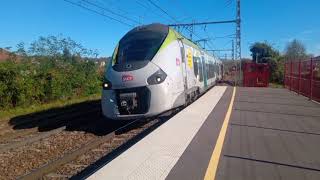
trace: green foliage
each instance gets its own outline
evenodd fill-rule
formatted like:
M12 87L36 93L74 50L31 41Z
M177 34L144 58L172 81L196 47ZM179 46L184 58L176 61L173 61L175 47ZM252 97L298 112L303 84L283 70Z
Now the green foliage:
M45 37L41 36L36 41L32 42L30 47L29 48L29 54L32 55L36 56L40 56L61 57L61 56L68 57L74 56L85 57L92 57L97 58L98 54L97 50L92 50L84 48L81 44L76 42L70 38L68 36L67 38L60 36L62 35L56 36L51 36L53 35Z
M284 81L283 77L284 75L284 57L280 55L280 53L276 50L269 44L266 42L255 42L250 48L250 50L252 54L252 59L254 62L261 63L265 63L269 64L270 70L270 81L274 83L277 83L282 84Z
M284 57L282 56L277 56L279 57L271 58L267 63L269 64L271 76L270 77L270 81L274 83L283 84L284 82Z
M268 59L272 58L277 57L279 56L279 52L272 47L271 45L266 42L255 42L250 48L250 50L252 54L253 61L259 63L267 63Z
M47 103L55 100L86 96L99 93L101 89L100 85L101 83L101 77L94 62L90 61L78 61L68 62L61 60L54 61L44 58L40 60L32 60L24 59L19 63L8 61L0 63L0 105L1 109L7 109L20 106L28 106L32 104Z
M19 43L15 52L10 52L9 60L0 63L0 106L1 110L29 106L35 104L42 104L58 100L68 99L78 97L84 97L99 93L101 90L102 74L100 68L92 61L92 57L96 58L98 54L96 50L90 50L85 48L80 44L69 38L64 38L60 36L49 36L47 37L41 37L37 40L33 42L27 52L23 42Z

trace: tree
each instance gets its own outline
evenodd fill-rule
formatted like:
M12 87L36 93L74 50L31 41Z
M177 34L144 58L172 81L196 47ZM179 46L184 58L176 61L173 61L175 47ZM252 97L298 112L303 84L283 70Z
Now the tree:
M270 77L270 81L272 82L279 83L283 83L283 71L284 73L283 64L283 59L280 55L279 51L275 50L271 45L266 42L255 42L250 48L250 50L252 54L252 60L253 62L262 63L267 63L269 66L271 75Z
M308 56L306 52L306 49L303 43L296 39L294 39L294 40L288 43L285 49L285 56L287 60L297 61L300 60L307 58Z
M23 57L27 56L26 49L25 51L25 46L24 42L19 42L21 43L17 44L16 48L17 46L17 49L15 53L20 56L24 56Z
M279 56L279 52L272 47L271 45L266 42L255 42L250 48L250 50L252 54L252 60L257 63L267 63L268 61L268 59L273 58Z
M65 38L59 35L60 36L51 36L53 35L45 37L41 36L40 35L39 39L31 43L31 45L29 49L29 53L32 55L39 56L46 56L55 58L60 57L70 57L74 56L89 57L94 57L98 56L98 53L99 52L84 48L81 44L76 42L70 38L69 37Z

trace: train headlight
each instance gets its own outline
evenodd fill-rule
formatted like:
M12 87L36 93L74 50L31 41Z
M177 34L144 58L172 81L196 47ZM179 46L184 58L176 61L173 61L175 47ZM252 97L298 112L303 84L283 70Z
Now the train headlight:
M160 69L152 75L147 79L148 84L150 85L159 84L161 83L166 79L167 75L167 74Z
M112 85L111 82L106 79L104 79L104 81L102 85L104 90L108 90L111 89Z

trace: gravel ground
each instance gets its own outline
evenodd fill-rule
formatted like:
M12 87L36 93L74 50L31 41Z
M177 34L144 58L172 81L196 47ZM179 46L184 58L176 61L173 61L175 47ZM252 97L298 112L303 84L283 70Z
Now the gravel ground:
M5 152L0 154L0 179L14 179L26 173L35 168L39 167L44 164L63 155L63 154L72 150L73 149L78 148L83 144L87 142L96 137L94 134L77 131L64 131L62 132L51 136L47 138L40 141L26 146L20 147L9 152Z
M15 131L12 126L8 125L8 123L1 123L0 126L0 137L12 132Z
M49 180L58 179L67 179L77 174L85 169L85 168L94 163L126 142L144 130L151 126L157 122L157 120L144 124L143 126L142 126L138 128L130 130L130 131L123 134L117 136L110 141L102 144L98 147L89 151L76 159L76 160L64 165L60 168L56 170L56 172L51 173L47 175L45 179L51 179Z
M24 136L20 135L15 137L14 139L4 139L1 141L0 142L0 146L3 146L13 142L17 142L25 139L26 138L31 138L37 136L41 134L41 132L36 132L34 133L28 134Z
M82 117L85 121L79 126L80 121L69 127L64 131L50 136L43 139L24 146L19 147L10 151L0 153L0 179L15 179L56 159L61 157L67 153L75 150L94 139L107 134L125 124L124 122L120 123L121 122L114 123L106 121L96 113L88 114ZM149 127L158 121L153 121L143 125L140 127L136 127L125 133L118 135L109 142L105 142L98 147L87 152L82 155L75 160L62 166L54 172L44 177L44 179L66 179L80 172L84 169L126 142L140 132ZM41 132L37 132L26 136L15 137L13 141L4 139L0 144L4 144L20 140L26 137L38 136Z

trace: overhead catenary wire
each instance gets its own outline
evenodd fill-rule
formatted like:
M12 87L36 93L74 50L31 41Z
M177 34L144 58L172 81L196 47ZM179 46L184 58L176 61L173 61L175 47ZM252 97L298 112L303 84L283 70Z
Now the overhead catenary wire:
M107 8L100 6L99 5L94 3L87 0L81 0L84 2L95 7L103 10L108 12L112 14L120 17L135 23L139 24L139 22L131 18L125 16L121 14L115 12Z
M110 9L91 1L87 0L81 0L76 2L71 0L63 0L75 6L77 6L94 13L118 22L129 27L133 27L136 25L122 20L125 20L135 23L140 24L140 22L121 14L114 11ZM149 3L158 9L164 14L176 23L179 23L178 19L170 14L170 13L155 2L156 1L151 0L147 0ZM186 28L185 30L192 34L196 37L200 39L202 38L198 35L198 34L194 32L194 29L190 29ZM141 6L146 9L151 9L145 6L147 5L141 3L140 1L136 0L137 4ZM209 48L215 47L214 46L210 40L207 44ZM114 17L104 13L106 12L118 17ZM102 11L100 11L96 9L100 9Z
M226 3L226 7L230 7L233 3L233 0L227 0Z
M117 11L124 13L121 15L127 15L127 17L130 16L133 20L140 21L141 16L137 15L139 14L134 14L133 12L127 11L129 10L122 7L117 6L117 3L111 3L108 1L101 0L101 3L99 0L95 0L96 2L96 4L100 4L101 6L105 7L105 4L109 9L111 8L114 12L115 8ZM119 2L118 0L117 2Z
M162 12L172 19L174 22L179 23L179 22L175 17L171 15L165 10L155 3L154 2L153 0L147 0L147 1L157 8ZM196 36L197 38L201 39L201 37L192 31L188 29L185 29L188 31L192 34Z
M118 22L129 27L134 27L134 25L127 23L123 21L107 15L98 11L94 10L82 5L81 3L77 3L69 0L62 0L75 6L76 6L80 7L86 10L94 13L99 15L110 19Z
M148 8L147 5L138 0L135 0L136 3L140 6L147 10L147 12L153 12L151 13L157 16L160 16L165 19L170 21L170 18L167 17L162 15L162 14L159 13L154 11L150 11L150 5Z
M156 7L165 14L173 20L173 21L178 22L178 20L174 17L172 16L166 11L158 5L151 0L147 0L148 2L152 4L152 5Z

